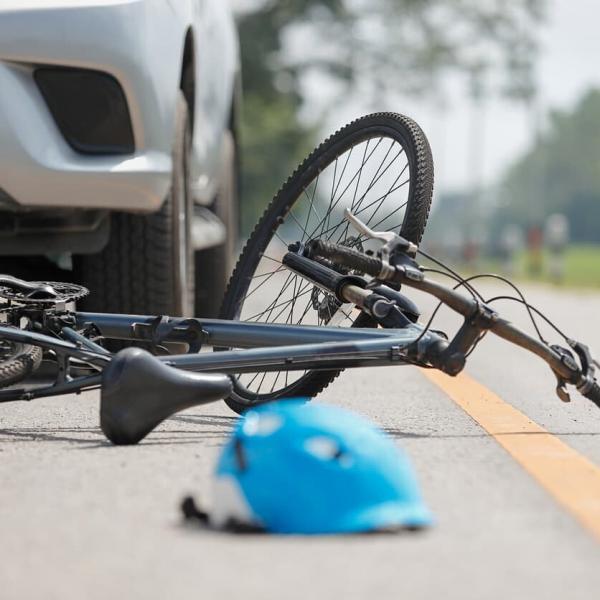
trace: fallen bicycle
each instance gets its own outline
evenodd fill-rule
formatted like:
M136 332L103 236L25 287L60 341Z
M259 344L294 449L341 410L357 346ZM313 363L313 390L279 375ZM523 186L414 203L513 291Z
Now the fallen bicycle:
M72 283L31 282L0 275L0 387L0 403L101 389L100 422L104 433L114 444L136 444L162 421L184 408L224 399L236 413L276 399L315 396L345 368L415 365L457 375L483 336L490 332L541 357L549 366L557 382L556 390L561 401L568 401L567 384L600 406L600 389L594 377L595 363L587 346L567 336L519 294L485 299L468 281L419 248L430 206L433 184L433 165L428 142L416 123L400 115L387 113L365 116L340 130L312 153L280 190L251 235L230 281L220 319L79 312L74 307L89 291ZM463 324L451 338L419 322L420 310L402 291L407 288L423 291L465 318ZM531 318L537 337L519 329L493 308L495 302L506 299L521 302ZM564 345L549 344L539 331L538 320L543 319L564 341ZM53 382L41 384L34 376L43 361L53 364ZM110 339L131 346L112 353ZM441 268L426 267L416 260L420 255ZM449 276L455 287L440 284L439 274ZM199 352L205 346L216 351Z

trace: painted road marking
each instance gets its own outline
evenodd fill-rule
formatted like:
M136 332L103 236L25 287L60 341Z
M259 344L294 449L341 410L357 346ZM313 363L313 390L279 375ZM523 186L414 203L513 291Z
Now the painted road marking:
M432 369L422 371L428 379L440 388L485 430L566 509L600 540L600 468L533 421L485 387L464 373L454 378Z

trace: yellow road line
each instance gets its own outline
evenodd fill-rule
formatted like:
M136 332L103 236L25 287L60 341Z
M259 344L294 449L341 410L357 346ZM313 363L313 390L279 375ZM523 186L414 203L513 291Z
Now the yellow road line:
M600 468L530 419L498 396L464 373L454 378L433 370L422 370L426 377L440 388L485 430L568 511L573 515L600 540Z

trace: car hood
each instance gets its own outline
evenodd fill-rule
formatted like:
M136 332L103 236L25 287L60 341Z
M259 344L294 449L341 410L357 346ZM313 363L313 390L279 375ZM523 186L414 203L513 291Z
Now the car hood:
M0 12L7 12L43 9L85 7L128 4L141 1L143 0L3 0L0 4Z

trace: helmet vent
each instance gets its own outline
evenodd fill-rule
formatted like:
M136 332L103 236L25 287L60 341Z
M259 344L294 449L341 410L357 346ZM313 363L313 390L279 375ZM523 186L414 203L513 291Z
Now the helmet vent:
M245 451L241 441L238 437L234 443L235 457L238 468L241 471L245 471L248 465Z
M275 414L260 415L254 414L248 416L244 425L244 433L247 435L265 436L270 435L280 429L283 423L283 422L280 416Z
M321 460L328 461L336 460L344 467L349 467L353 462L351 455L344 451L340 446L337 440L326 436L314 436L307 439L304 444L305 450L312 455Z

